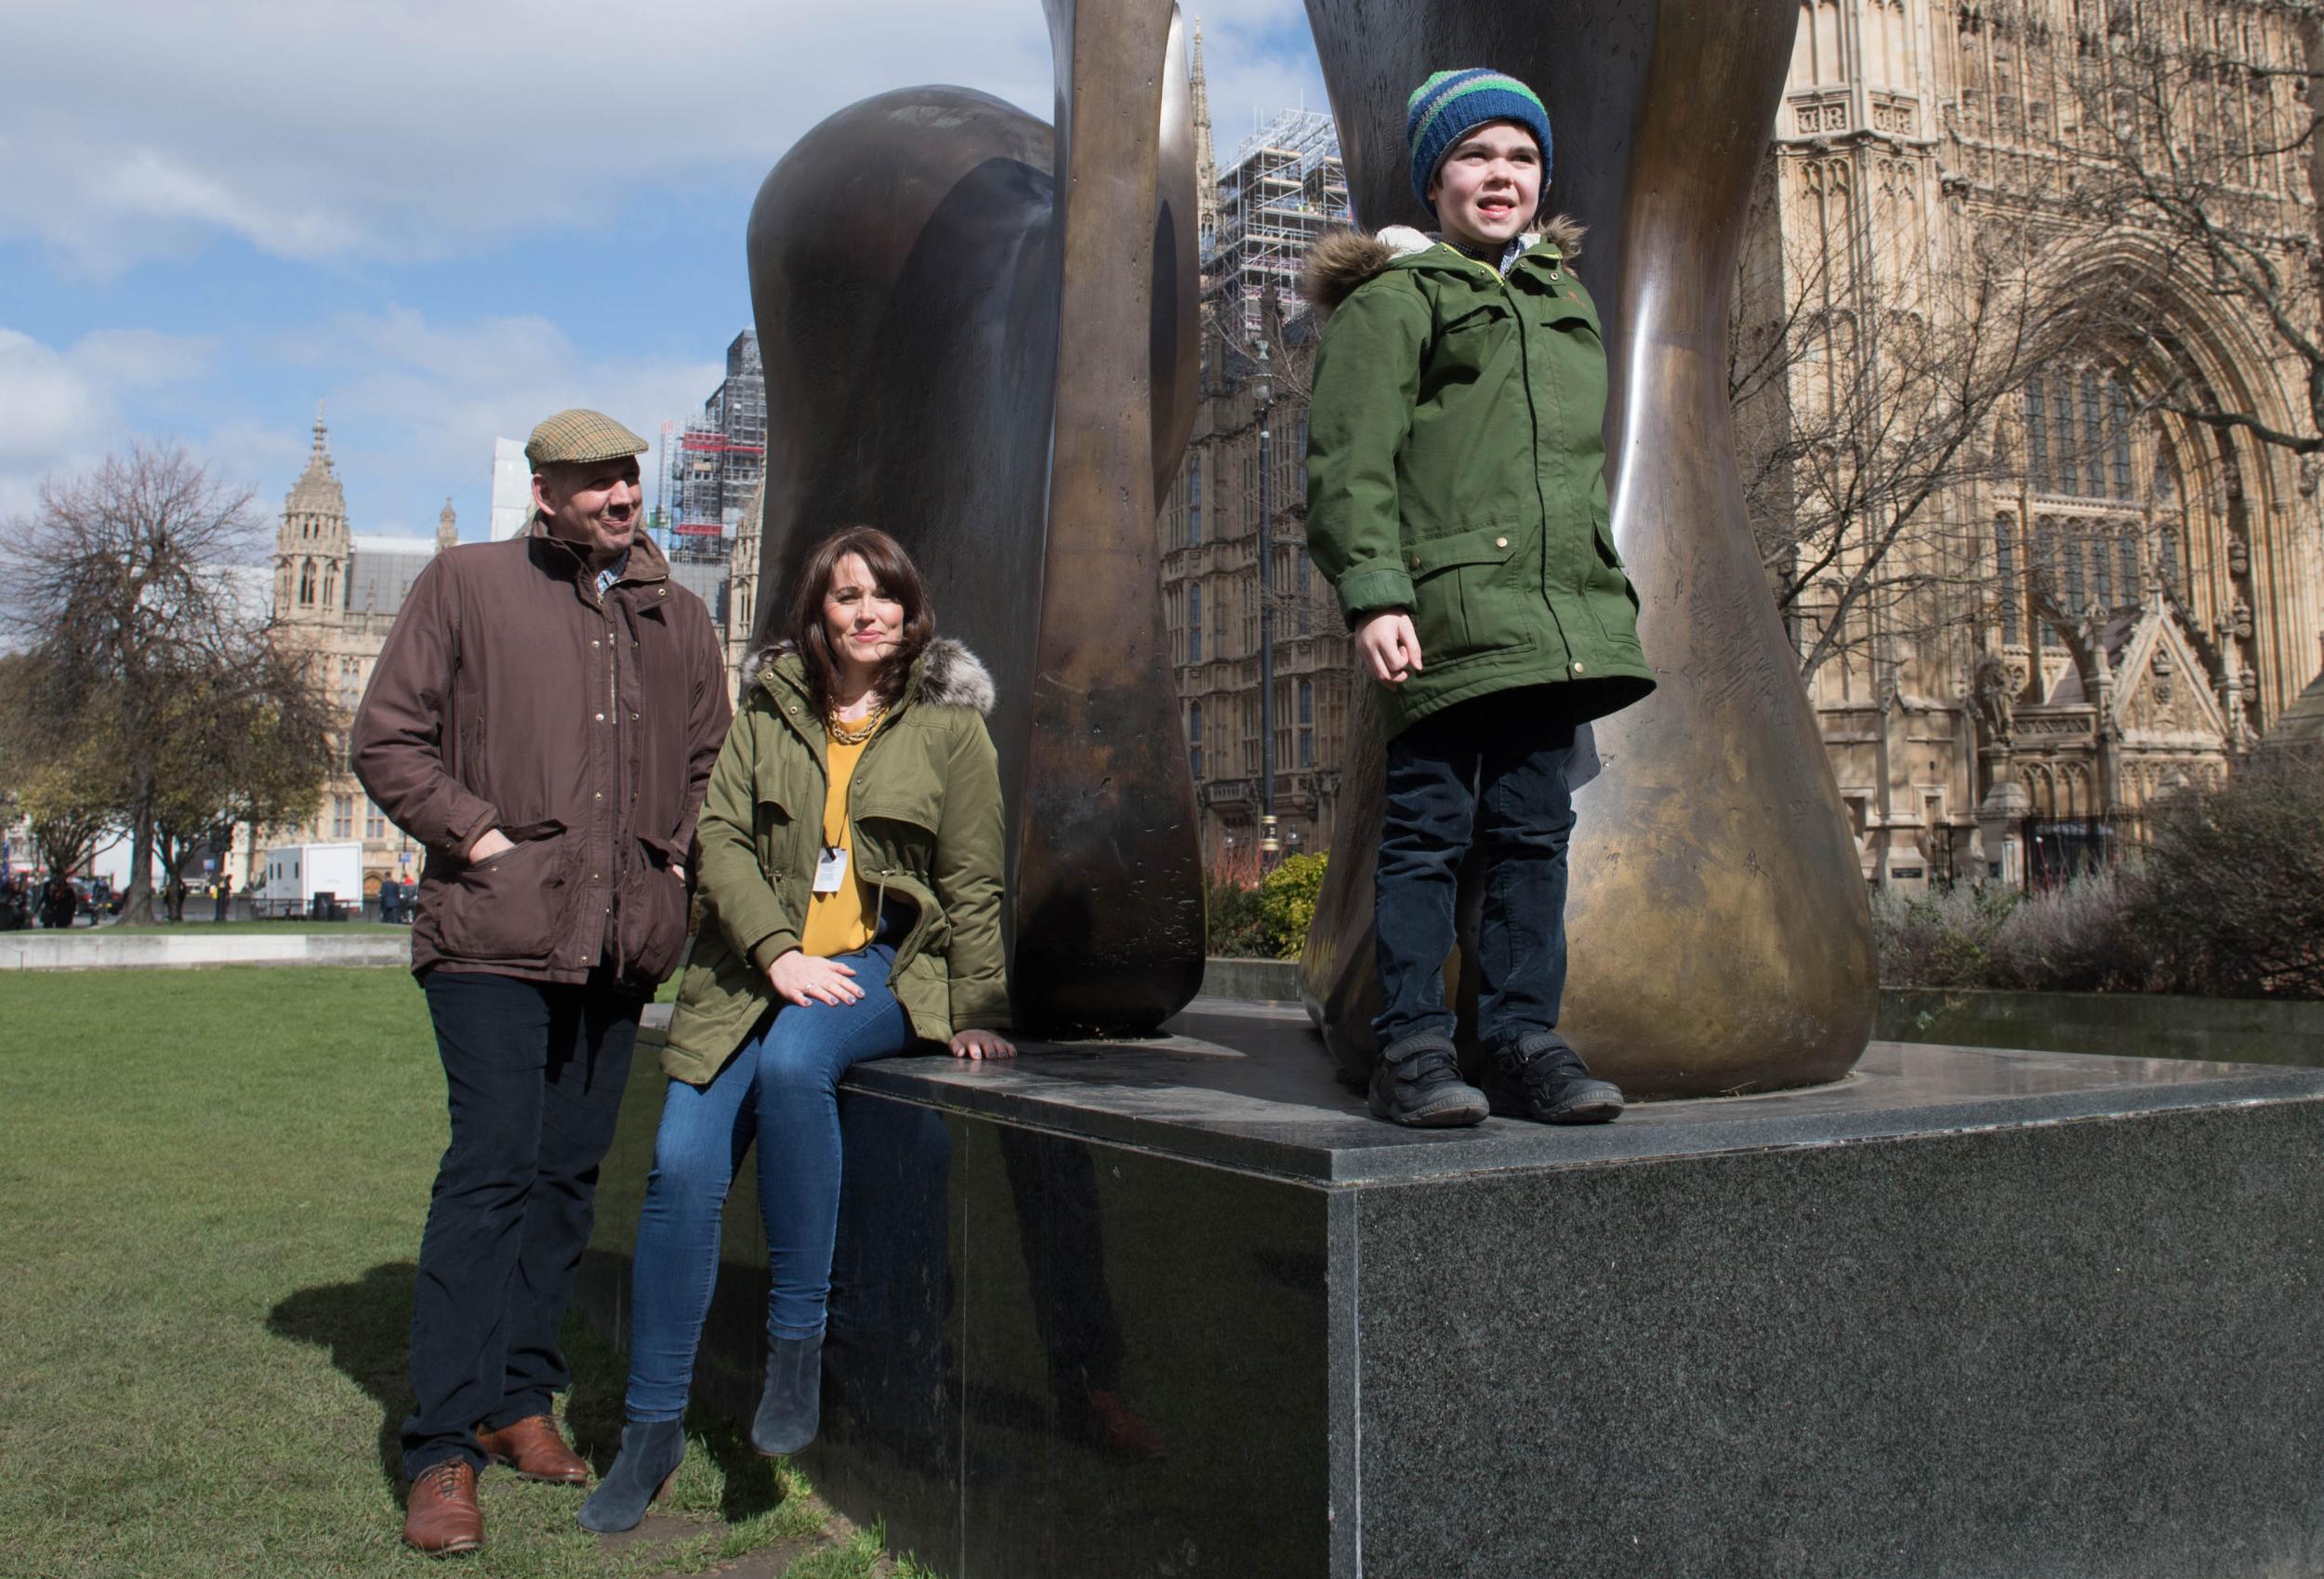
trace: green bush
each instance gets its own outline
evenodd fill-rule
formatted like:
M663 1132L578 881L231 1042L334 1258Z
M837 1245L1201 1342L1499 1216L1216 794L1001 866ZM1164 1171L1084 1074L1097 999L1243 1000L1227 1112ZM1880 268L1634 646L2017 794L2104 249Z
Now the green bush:
M1205 874L1206 952L1212 956L1237 958L1267 957L1269 951L1260 890L1256 885L1241 879L1238 875L1214 868Z
M1297 958L1301 952L1312 922L1327 865L1327 852L1294 854L1282 860L1265 877L1259 888L1260 907L1267 944L1276 958Z

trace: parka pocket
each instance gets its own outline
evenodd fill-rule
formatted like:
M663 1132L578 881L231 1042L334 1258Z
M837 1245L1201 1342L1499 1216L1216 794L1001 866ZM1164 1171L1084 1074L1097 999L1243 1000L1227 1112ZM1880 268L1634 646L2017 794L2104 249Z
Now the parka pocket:
M1635 588L1627 575L1625 564L1613 540L1608 511L1603 505L1592 507L1593 534L1598 561L1588 580L1588 588L1610 591L1618 587L1630 601L1633 618L1641 607Z
M933 870L938 834L942 820L942 791L932 786L907 790L878 789L868 794L854 813L857 821L877 839L883 863L924 884Z
M667 838L640 834L638 840L644 852L622 895L625 953L635 974L658 980L667 976L677 964L687 934L687 886L675 869L683 862L684 851Z
M1532 646L1514 590L1507 585L1507 566L1517 550L1521 529L1513 525L1491 525L1411 542L1405 551L1415 591L1414 621L1425 668L1498 651L1515 650Z
M438 893L437 925L447 954L462 961L526 960L546 957L553 952L565 919L571 844L561 822L551 820L507 831L519 838L511 849L482 861L464 864Z

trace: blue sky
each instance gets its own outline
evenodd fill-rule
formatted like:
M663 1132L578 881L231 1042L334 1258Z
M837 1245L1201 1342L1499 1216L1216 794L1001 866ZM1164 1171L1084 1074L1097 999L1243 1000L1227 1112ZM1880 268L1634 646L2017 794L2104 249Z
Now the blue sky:
M865 0L838 7L788 0L704 0L675 9L572 0L98 0L11 11L11 58L40 63L0 98L0 519L33 509L43 476L71 472L135 440L183 442L223 477L251 488L269 526L304 461L317 399L323 399L356 532L427 535L449 495L469 537L485 532L492 442L567 404L601 405L645 433L693 413L720 375L724 346L749 321L742 230L759 180L799 134L851 101L900 86L956 82L1050 113L1050 50L1039 0ZM1220 155L1227 154L1264 111L1326 103L1299 0L1207 0L1201 10Z

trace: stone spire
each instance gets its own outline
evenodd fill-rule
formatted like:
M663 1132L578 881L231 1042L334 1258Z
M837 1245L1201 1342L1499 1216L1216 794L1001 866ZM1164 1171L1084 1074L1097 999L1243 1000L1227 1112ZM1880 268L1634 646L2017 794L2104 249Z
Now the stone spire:
M343 533L346 511L344 493L330 454L322 401L318 401L318 409L312 430L312 442L309 463L286 499L285 515L324 515L337 517Z
M1205 262L1216 238L1219 205L1218 175L1202 45L1201 19L1195 20L1191 71L1191 105L1195 132L1197 194L1198 250Z
M436 537L437 550L441 552L456 545L459 539L456 512L451 500L448 496L439 518L439 526Z
M312 446L307 467L287 495L277 540L275 606L279 614L294 620L334 620L343 610L351 548L344 491L331 457L321 401L312 429Z

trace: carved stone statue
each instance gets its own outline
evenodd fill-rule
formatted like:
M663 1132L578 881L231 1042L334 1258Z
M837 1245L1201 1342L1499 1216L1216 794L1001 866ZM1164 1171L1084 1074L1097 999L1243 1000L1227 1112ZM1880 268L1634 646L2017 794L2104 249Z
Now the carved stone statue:
M1973 698L1987 745L2006 746L2011 743L2014 730L2014 705L2017 687L2011 667L1998 655L1989 653L1979 660L1973 676Z

